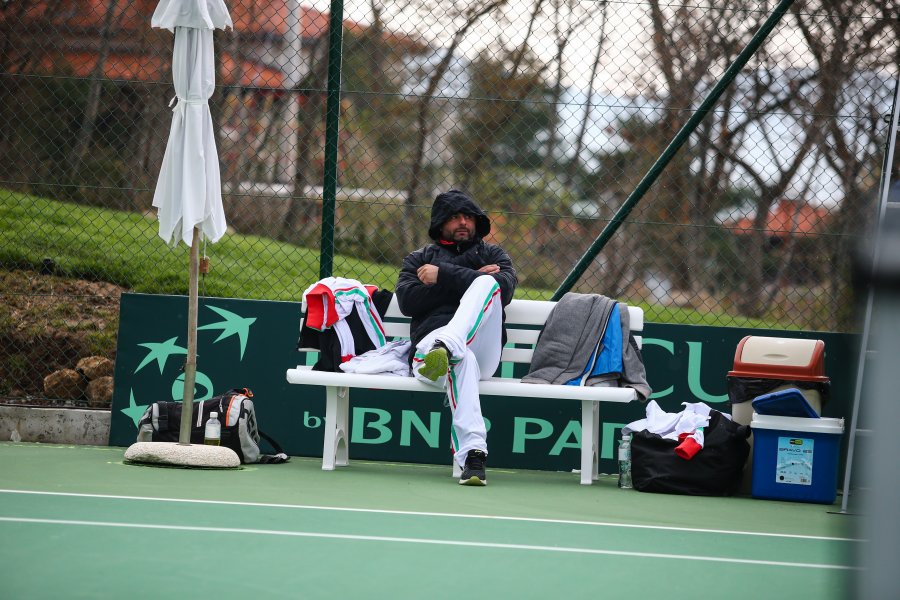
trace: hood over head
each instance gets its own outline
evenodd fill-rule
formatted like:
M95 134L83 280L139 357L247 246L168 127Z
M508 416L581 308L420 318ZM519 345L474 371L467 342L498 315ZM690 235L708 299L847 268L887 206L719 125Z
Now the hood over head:
M456 188L438 195L433 203L430 226L428 231L429 237L436 241L441 240L441 229L443 224L453 215L457 213L469 214L475 216L476 228L475 235L477 239L483 238L489 234L491 229L491 223L489 218L470 196Z

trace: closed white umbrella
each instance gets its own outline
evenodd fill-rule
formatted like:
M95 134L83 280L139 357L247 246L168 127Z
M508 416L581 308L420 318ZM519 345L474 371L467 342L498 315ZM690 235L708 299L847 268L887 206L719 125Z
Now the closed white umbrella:
M221 195L221 183L214 129L208 102L215 88L215 64L212 29L232 27L232 22L223 0L161 0L151 20L152 27L169 29L175 33L172 68L175 93L173 115L169 138L152 204L157 208L160 226L159 235L168 243L175 245L180 241L193 246L194 229L198 228L209 241L216 242L225 233L226 224Z
M190 447L190 436L196 367L198 285L199 273L199 245L201 237L216 243L227 230L221 195L221 183L214 129L208 102L215 88L215 69L213 30L232 27L232 21L223 0L161 0L154 13L151 22L152 27L169 29L175 33L172 68L175 92L172 125L153 201L158 211L160 237L173 246L182 241L191 246L188 324L188 352L185 369L182 417L178 446L170 449L161 458L158 448L139 447L144 443L137 442L126 453L126 458L140 462L166 462L189 466L211 466L208 453L226 450L231 454L220 466L236 466L237 455L231 449L216 447Z

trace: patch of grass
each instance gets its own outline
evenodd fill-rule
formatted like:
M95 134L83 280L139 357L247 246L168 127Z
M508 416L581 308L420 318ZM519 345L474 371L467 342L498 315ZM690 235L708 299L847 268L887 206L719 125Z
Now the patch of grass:
M39 268L44 258L54 261L57 275L88 280L113 282L137 292L153 294L187 294L189 248L182 243L172 249L158 235L158 225L155 220L136 213L111 210L46 199L0 189L0 264L8 268ZM281 300L298 300L306 286L318 279L318 251L256 236L229 234L216 244L207 245L212 267L210 274L204 278L205 293L210 296ZM347 257L336 257L349 278L357 273L366 274L367 282L390 288L395 284L397 270Z
M641 303L635 303L643 308L645 322L693 325L720 326L748 328L771 329L802 329L796 326L777 322L731 315L726 313L710 311L700 311L689 308L670 307Z
M106 209L48 199L0 189L0 267L37 270L45 258L52 259L58 276L115 283L136 292L152 294L187 294L189 249L184 243L170 248L158 235L158 223L152 215ZM218 243L205 246L212 262L210 273L201 280L201 294L214 297L298 301L307 287L319 278L319 251L255 235L227 234ZM778 322L744 318L717 312L635 303L643 307L647 322L783 329L792 327ZM386 289L394 289L399 269L397 265L386 265L338 254L334 259L335 275L356 279ZM519 288L515 297L544 300L551 299L554 290ZM108 347L110 336L97 332L97 346Z
M113 355L116 348L116 337L118 329L118 319L116 318L108 327L101 331L95 331L88 333L86 338L92 355L107 356Z
M138 214L57 201L0 189L0 237L0 265L10 268L38 269L45 257L54 261L57 275L88 280L113 282L136 292L152 294L187 294L189 248L182 243L172 249L159 237L157 220ZM208 296L293 301L299 300L305 288L319 278L319 251L254 235L228 234L215 244L208 244L205 249L210 256L211 271L201 282L201 292ZM336 275L357 279L384 289L394 289L400 267L360 260L351 256L337 255L334 259ZM521 290L520 297L549 298L551 291Z
M29 361L27 356L17 353L13 353L6 357L7 362L6 369L9 377L3 378L6 381L0 382L0 393L6 394L10 392L13 386L13 382L25 378L29 370Z

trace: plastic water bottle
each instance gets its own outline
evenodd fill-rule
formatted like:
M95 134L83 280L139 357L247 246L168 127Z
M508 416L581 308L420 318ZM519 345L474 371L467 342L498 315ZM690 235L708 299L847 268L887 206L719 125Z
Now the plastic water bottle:
M205 426L204 443L206 445L213 445L217 446L220 445L221 437L221 424L218 418L218 412L211 412Z
M618 483L618 488L628 489L632 489L631 464L631 443L632 437L631 433L623 433L618 449L619 476Z

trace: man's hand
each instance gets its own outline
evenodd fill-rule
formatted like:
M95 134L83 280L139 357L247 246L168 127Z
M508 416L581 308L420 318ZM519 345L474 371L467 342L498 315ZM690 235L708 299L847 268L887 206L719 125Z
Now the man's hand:
M489 274L494 274L500 272L500 267L495 264L490 264L482 267L478 269L478 272Z
M430 264L425 264L417 269L417 277L426 285L434 285L437 281L439 269L438 266Z

